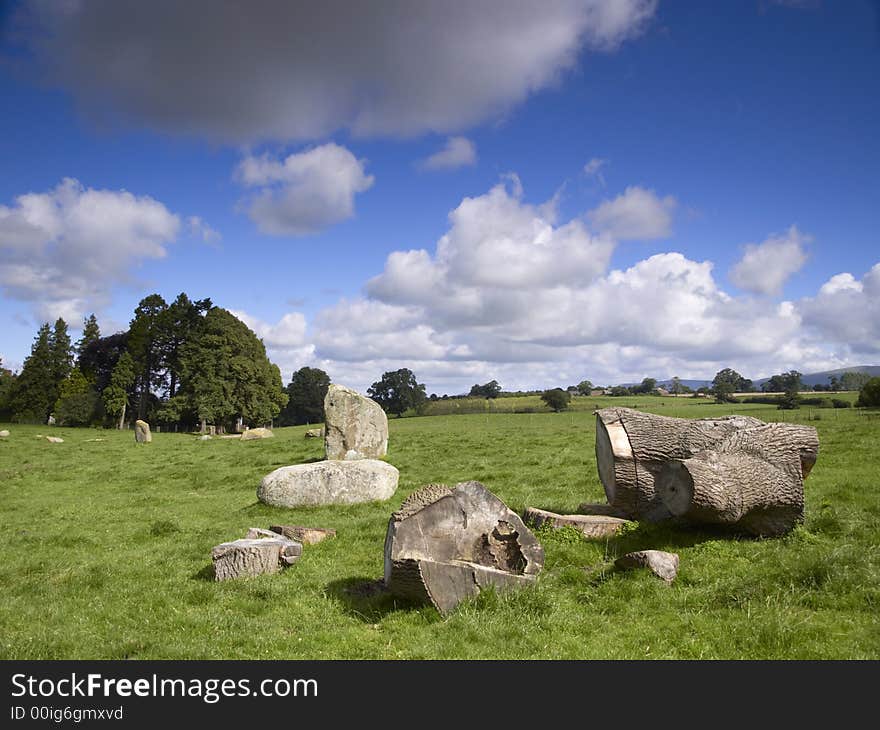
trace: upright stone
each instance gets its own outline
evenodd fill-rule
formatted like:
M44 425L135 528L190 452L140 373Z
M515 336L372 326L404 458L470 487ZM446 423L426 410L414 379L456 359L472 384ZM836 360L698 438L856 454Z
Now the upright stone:
M374 401L345 386L330 384L324 403L326 421L325 434L325 454L327 459L336 460L351 459L353 451L356 458L367 459L381 458L387 454L388 430L387 417L381 407Z
M147 443L151 442L152 438L149 424L146 421L140 420L135 421L135 438L137 443Z

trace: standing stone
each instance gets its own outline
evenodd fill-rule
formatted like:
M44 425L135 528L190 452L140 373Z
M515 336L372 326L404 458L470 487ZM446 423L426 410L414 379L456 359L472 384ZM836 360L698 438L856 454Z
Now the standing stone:
M544 552L539 542L518 516L478 481L459 483L453 490L442 484L428 485L410 495L392 516L387 529L384 552L384 582L390 592L399 597L430 603L443 614L449 612L463 600L476 595L489 584L500 591L532 584L543 566Z
M387 454L388 430L387 416L378 403L344 386L330 384L324 403L326 421L325 434L325 454L327 459L352 459L352 453L356 458L369 459L381 458Z
M387 500L395 493L398 484L399 472L395 467L385 462L372 459L363 459L355 461L324 461L281 467L264 477L257 491L258 500L266 504L282 507L295 507L305 505L346 504Z
M278 572L282 566L293 564L302 555L302 544L277 535L273 538L240 539L215 546L212 550L212 560L217 581Z
M135 421L135 433L136 443L151 443L152 437L149 424L146 421L140 420Z

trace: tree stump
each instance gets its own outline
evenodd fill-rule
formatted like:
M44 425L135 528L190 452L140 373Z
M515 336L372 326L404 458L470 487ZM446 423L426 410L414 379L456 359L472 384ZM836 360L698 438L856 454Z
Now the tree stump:
M521 519L479 482L472 481L459 484L453 489L443 485L428 485L410 495L390 519L386 536L384 581L389 591L396 596L431 604L443 614L448 613L464 599L477 594L488 585L504 590L533 583L542 567L544 558L543 548Z
M661 416L625 408L605 408L597 411L596 454L599 475L609 504L631 519L655 520L670 516L669 509L656 492L655 481L667 461L688 459L723 442L737 433L769 425L755 418L736 415L711 419L686 419ZM815 462L818 451L818 440L814 428L789 424L770 424L785 434L781 441L796 449L800 457L803 476L807 475Z
M274 537L266 537L246 538L220 544L212 548L212 559L216 581L275 573L279 571L283 565L291 565L302 555L302 544L274 534Z

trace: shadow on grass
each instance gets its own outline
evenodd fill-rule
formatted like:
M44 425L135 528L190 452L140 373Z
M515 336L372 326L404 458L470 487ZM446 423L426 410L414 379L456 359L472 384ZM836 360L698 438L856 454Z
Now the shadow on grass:
M215 582L215 573L213 564L207 565L191 575L189 579L203 582Z
M387 615L399 611L418 611L424 609L424 605L406 601L394 596L386 590L383 580L359 576L330 582L327 586L327 592L341 601L346 612L364 623L375 624Z

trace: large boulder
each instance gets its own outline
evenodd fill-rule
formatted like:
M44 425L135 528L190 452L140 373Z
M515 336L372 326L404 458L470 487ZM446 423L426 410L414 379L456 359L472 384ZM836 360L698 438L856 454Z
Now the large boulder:
M240 439L244 441L249 440L255 440L275 437L274 434L269 428L260 428L248 429L241 434Z
M327 459L374 459L383 457L387 454L388 431L387 416L378 403L345 386L331 384L325 398L324 405L326 422L325 429L325 454Z
M344 504L388 500L397 489L399 473L395 467L385 462L372 459L362 459L354 461L344 461L332 460L281 467L264 477L257 491L258 500L270 505L282 507L296 507L306 505Z
M459 483L453 490L445 485L428 485L410 495L392 516L387 529L384 553L384 582L390 593L403 598L430 603L442 613L448 613L464 599L475 595L488 585L501 591L532 584L543 566L544 552L539 542L518 516L478 481Z
M135 438L137 443L147 443L151 442L152 438L149 424L145 421L141 420L136 420L135 425Z

